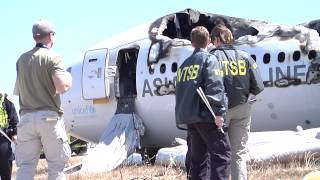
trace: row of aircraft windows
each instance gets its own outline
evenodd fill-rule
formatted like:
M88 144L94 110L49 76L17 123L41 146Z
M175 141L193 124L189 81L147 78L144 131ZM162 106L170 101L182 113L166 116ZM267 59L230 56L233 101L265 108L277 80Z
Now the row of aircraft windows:
M293 61L299 61L301 57L301 52L299 51L294 51L292 57ZM270 53L265 53L263 56L263 63L266 64L270 63L271 57ZM283 52L279 52L277 57L278 61L279 62L281 63L285 61L285 53ZM314 50L310 50L312 51L309 51L308 55L308 59L311 60L315 58L316 56L316 51ZM251 56L256 62L256 55L252 54Z
M173 62L171 65L171 72L176 73L178 68L178 66L177 62ZM166 64L161 64L160 67L160 73L163 74L165 73L167 69ZM149 67L149 72L150 74L154 74L154 69L151 67Z
M293 61L299 61L301 57L301 52L299 51L294 51L293 55L292 56ZM271 57L270 53L266 53L265 55L264 53L263 60L264 64L266 64L270 63ZM285 61L285 54L284 52L280 52L279 54L278 52L278 62L282 63L283 62ZM316 51L314 50L310 50L308 54L308 59L311 60L315 58L316 56ZM176 73L178 66L176 62L175 62L171 64L171 72ZM160 67L160 73L163 74L165 73L167 69L166 64L161 64ZM150 67L149 69L149 73L152 74L154 73L154 69ZM256 55L252 54L251 56L256 62Z

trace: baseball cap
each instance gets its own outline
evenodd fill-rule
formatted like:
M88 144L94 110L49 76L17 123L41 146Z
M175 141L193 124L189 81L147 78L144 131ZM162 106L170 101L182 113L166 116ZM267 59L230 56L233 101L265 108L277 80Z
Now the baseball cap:
M51 33L55 33L53 29L53 27L51 23L52 22L48 22L50 21L43 19L38 20L35 24L34 22L32 29L33 37L36 38L41 38L46 36Z

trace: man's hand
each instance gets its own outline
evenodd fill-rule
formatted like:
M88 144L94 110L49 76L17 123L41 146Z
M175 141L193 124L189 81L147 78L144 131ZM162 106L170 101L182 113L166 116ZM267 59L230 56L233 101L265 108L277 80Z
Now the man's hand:
M222 128L224 121L223 117L221 116L216 116L215 123L218 127L218 128Z
M16 145L17 143L17 136L15 135L11 137L11 139Z

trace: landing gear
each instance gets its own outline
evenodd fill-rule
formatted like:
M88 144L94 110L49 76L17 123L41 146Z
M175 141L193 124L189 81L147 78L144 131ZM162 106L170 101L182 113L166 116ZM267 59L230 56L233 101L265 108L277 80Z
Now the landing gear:
M149 164L154 165L155 163L157 152L158 152L160 148L158 147L144 147L139 150L139 151L141 155L143 163L145 164Z

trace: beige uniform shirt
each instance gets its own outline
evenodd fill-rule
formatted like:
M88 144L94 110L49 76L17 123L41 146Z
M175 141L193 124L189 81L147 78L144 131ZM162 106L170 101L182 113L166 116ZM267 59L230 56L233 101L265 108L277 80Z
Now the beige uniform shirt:
M56 54L47 48L42 48L36 47L31 50L21 55L16 64L17 72L16 86L15 87L14 93L19 96L20 111L20 115L30 112L49 110L54 111L61 115L63 114L63 110L62 112L60 96L56 91L52 78L53 74L65 73L65 69L62 61L62 57Z

